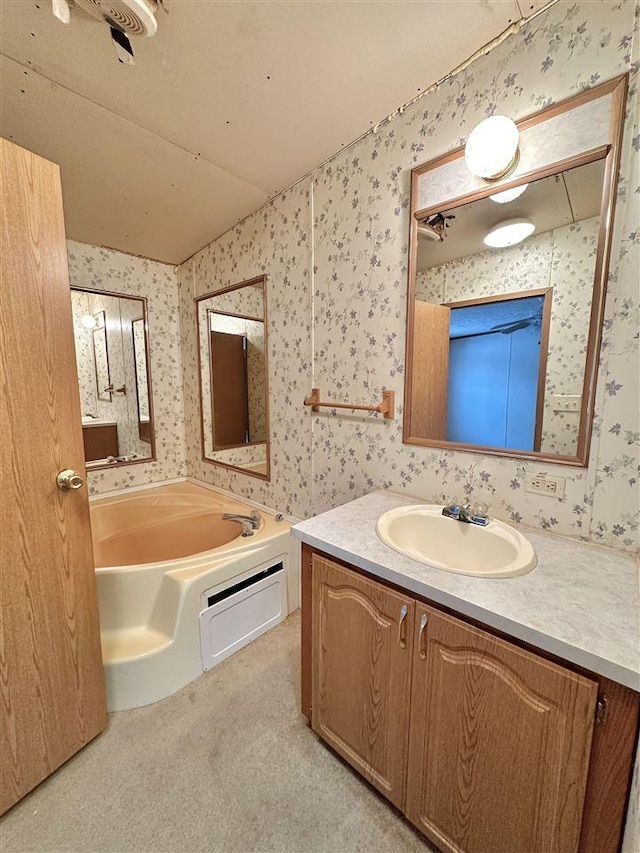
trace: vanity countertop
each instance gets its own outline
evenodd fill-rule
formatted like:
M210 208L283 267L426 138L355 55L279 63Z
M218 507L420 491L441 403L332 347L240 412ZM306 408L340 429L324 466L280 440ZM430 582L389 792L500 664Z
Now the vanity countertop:
M638 566L632 556L610 549L555 535L520 528L532 544L539 562L531 573L511 578L476 578L430 568L394 551L378 538L376 528L377 519L389 509L423 502L393 493L378 491L295 525L291 532L300 540L354 566L523 641L640 692L640 615Z
M83 428L89 427L112 426L117 426L117 421L111 419L105 418L96 418L86 417L82 416L82 424Z

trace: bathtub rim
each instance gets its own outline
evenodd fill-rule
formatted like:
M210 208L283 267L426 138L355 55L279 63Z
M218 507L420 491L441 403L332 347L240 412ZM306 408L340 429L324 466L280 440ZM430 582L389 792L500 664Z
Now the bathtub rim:
M88 495L90 505L94 502L109 498L114 498L123 495L171 485L178 485L186 483L217 493L234 501L245 504L274 517L281 515L283 519L293 525L303 521L304 519L276 509L218 486L213 485L189 476L181 476L160 481L156 481L144 484L128 486L122 488Z
M126 498L130 495L133 499L137 493L167 486L187 484L213 492L236 506L229 507L232 511L244 508L258 509L261 514L261 525L252 537L239 536L221 546L194 554L169 560L123 565L95 567L96 574L150 571L157 570L166 573L177 571L191 571L207 564L216 565L233 555L241 555L261 544L267 542L289 528L295 521L272 509L256 502L242 499L230 492L200 482L188 477L165 481L142 486L134 486L90 497L90 506L104 502L107 506ZM281 520L276 520L277 515L281 515Z

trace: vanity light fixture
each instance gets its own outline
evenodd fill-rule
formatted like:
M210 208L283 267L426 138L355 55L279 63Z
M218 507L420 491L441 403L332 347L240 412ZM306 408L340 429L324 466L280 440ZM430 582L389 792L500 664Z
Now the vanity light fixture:
M86 314L82 316L80 321L83 326L88 329L94 329L97 325L97 320L92 314Z
M472 174L489 183L502 179L513 172L519 161L519 133L515 122L506 116L496 115L488 118L479 123L470 134L465 147L465 160L467 167Z
M484 241L485 245L494 248L501 248L513 246L519 243L531 235L535 230L535 224L528 219L524 218L518 218L505 221L498 224L485 236Z
M497 203L502 204L510 202L521 196L530 184L526 183L521 185L489 196L491 200Z

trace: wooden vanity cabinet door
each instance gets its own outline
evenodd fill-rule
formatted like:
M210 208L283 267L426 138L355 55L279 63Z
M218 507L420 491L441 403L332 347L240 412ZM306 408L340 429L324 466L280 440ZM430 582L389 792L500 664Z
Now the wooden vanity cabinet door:
M312 729L398 808L404 807L407 760L414 604L412 599L320 557L313 555Z
M423 616L427 618L425 632L414 643L413 689L406 813L408 818L443 851L490 853L570 853L578 848L597 697L597 683L448 616L418 603L415 621L417 633Z

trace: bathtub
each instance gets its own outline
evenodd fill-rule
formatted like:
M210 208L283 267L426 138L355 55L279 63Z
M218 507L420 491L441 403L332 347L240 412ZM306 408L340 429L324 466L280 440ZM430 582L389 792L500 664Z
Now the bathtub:
M108 709L112 711L138 707L166 698L202 674L206 658L201 641L203 618L211 601L221 598L255 577L266 577L271 568L282 563L278 577L281 599L277 618L266 619L264 630L299 606L299 565L289 532L290 524L260 510L260 526L251 537L242 537L242 523L221 519L224 513L252 514L255 508L217 492L187 481L91 499L90 509ZM247 632L246 642L264 631Z

